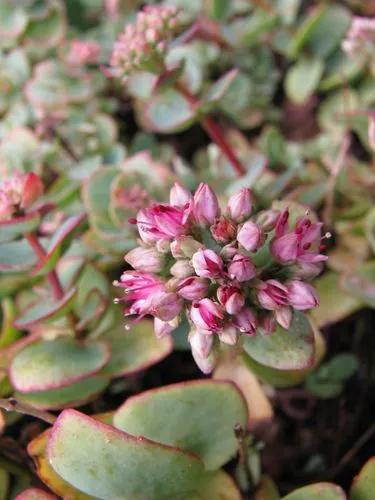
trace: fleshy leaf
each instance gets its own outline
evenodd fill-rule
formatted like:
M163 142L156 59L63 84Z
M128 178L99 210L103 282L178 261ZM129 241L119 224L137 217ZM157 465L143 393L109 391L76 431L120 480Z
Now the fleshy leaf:
M362 265L357 269L342 278L342 285L346 292L349 293L362 302L373 308L375 307L375 261L373 260Z
M37 259L33 251L26 240L21 240L9 242L0 243L0 271L25 271L31 269L37 261Z
M189 100L181 93L173 89L167 89L151 97L146 106L144 112L145 114L146 124L150 130L161 133L167 133L176 132L184 129L191 125L195 118L195 109Z
M324 69L324 65L322 60L318 58L308 57L304 57L299 59L297 63L288 70L285 79L285 89L288 96L293 102L300 104L306 101L314 92L318 85Z
M362 468L358 475L355 477L351 487L349 496L350 500L372 500L375 490L375 458L371 457Z
M133 500L145 498L149 500L157 500L163 498L188 498L205 478L204 464L193 455L174 448L150 441L143 437L134 437L93 419L74 410L64 410L55 422L48 440L48 459L53 468L64 480L85 493L103 498L120 498L124 500Z
M66 386L95 374L108 362L109 353L106 344L100 342L80 343L69 337L61 337L51 341L42 341L29 345L17 354L10 365L10 377L13 385L18 391L25 393L48 390Z
M0 243L10 241L23 234L34 230L38 227L40 220L40 216L38 212L34 212L22 217L19 217L4 221L0 221Z
M139 395L128 398L121 408L115 413L113 422L116 427L135 436L141 435L158 442L191 451L199 455L209 470L215 470L224 464L236 453L237 445L233 429L236 424L246 427L247 421L247 408L242 395L234 385L229 382L202 380L182 383L147 391Z
M294 312L291 326L289 330L285 330L279 326L271 335L266 335L258 332L254 337L245 337L244 342L244 348L247 354L260 364L280 370L287 370L302 369L310 367L313 363L315 354L314 337L314 333L308 319L301 312Z
M239 490L231 476L222 470L213 472L211 475L207 475L207 479L202 484L199 489L199 493L189 498L189 500L243 500Z
M283 500L345 500L346 496L344 492L341 487L332 483L324 482L313 484L298 489L290 493L281 499Z
M36 304L32 306L19 316L14 323L14 327L21 329L29 328L39 322L59 318L72 308L77 288L73 288L65 294L61 299L57 301L45 299L40 299Z
M158 340L154 335L152 322L148 320L142 320L137 323L130 325L130 330L125 330L123 326L108 331L99 338L108 342L111 347L111 357L109 362L101 372L105 375L109 375L115 377L129 375L144 369L160 361L170 354L173 348L173 340L168 336Z
M94 375L64 387L37 392L31 392L24 394L15 392L16 399L31 405L36 408L43 410L54 410L79 406L93 400L97 395L105 389L109 382L108 378Z

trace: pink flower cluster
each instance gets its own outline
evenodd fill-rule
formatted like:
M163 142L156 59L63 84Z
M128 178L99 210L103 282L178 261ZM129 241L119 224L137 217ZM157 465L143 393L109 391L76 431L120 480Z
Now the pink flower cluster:
M135 270L124 272L116 286L123 287L125 294L121 300L125 305L125 315L153 316L155 332L158 337L171 333L178 325L184 312L191 326L189 338L195 360L204 372L212 371L214 360L214 344L220 342L232 345L236 343L240 334L249 335L272 333L277 323L287 330L290 326L293 310L308 310L318 305L318 297L313 287L305 281L319 274L325 256L320 253L321 223L313 222L307 215L300 218L290 227L288 210L268 210L254 214L251 191L245 187L230 197L225 210L221 212L217 197L207 184L201 184L193 195L176 183L170 192L170 203L156 203L140 211L132 222L137 226L142 244L128 253L124 258Z
M1 181L0 186L0 220L6 220L30 207L35 200L43 194L43 185L39 177L34 173L23 174L17 171L15 171L12 176L8 177Z
M101 48L97 42L93 41L72 40L70 44L69 51L66 58L68 64L75 66L81 66L87 64L93 64L98 62L98 58L100 54Z
M342 44L342 49L351 57L359 54L359 52L364 51L373 54L375 39L375 18L371 18L354 16L350 27ZM369 48L366 50L366 46Z
M135 71L141 70L154 72L160 70L162 65L167 48L168 42L180 24L179 13L177 8L169 6L147 6L138 14L134 24L128 24L114 45L110 63L114 76L125 78L131 73Z

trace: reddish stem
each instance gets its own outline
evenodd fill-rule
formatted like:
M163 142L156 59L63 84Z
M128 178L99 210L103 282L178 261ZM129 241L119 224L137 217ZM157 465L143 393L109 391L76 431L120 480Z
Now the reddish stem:
M213 141L215 142L222 152L227 158L238 175L238 176L242 176L246 174L246 169L238 158L229 142L226 139L221 128L211 117L207 116L201 119L201 124ZM199 106L199 100L193 95L190 92L182 83L176 83L177 89L188 99L192 106L197 107Z
M55 270L52 270L47 274L47 278L51 286L55 300L60 300L64 296L64 292L59 280L59 279ZM25 236L28 242L36 255L40 261L44 261L46 257L46 254L36 235L33 233L27 233Z

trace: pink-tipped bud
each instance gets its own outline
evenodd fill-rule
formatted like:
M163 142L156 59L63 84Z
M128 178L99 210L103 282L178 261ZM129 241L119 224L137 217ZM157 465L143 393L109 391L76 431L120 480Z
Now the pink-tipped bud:
M211 233L213 237L217 242L222 243L227 243L234 240L236 236L237 227L226 218L222 216L211 226Z
M189 334L189 342L192 348L200 358L207 358L211 351L213 344L214 338L211 332L207 333L194 329L192 329Z
M223 329L218 332L218 336L220 341L225 344L230 345L232 346L237 344L239 335L238 331L234 326L230 325L226 325Z
M238 313L243 307L245 303L245 298L237 287L230 285L223 285L218 288L217 292L217 296L219 303L223 306L227 313L232 315Z
M211 350L211 351L208 357L201 357L194 344L190 346L192 350L192 355L197 365L202 372L207 375L211 373L215 367L217 360L217 355L215 351L216 350Z
M228 273L230 278L242 282L250 280L255 277L257 273L256 268L250 258L239 253L237 253L233 258L232 262L228 265Z
M164 258L156 249L152 248L137 247L132 250L125 255L125 261L131 265L134 269L148 273L158 273L162 270L164 262Z
M179 318L177 317L170 321L163 321L156 317L154 319L154 331L155 335L158 339L162 338L167 335L169 335L172 331L176 329L179 323Z
M152 305L150 309L150 313L156 317L164 321L170 321L180 314L182 308L183 302L181 298L175 293L171 292L164 292L157 295L153 301Z
M266 281L262 282L258 285L257 297L260 304L264 309L271 310L275 310L282 306L289 305L288 296L288 288L276 280L271 279Z
M192 275L194 272L194 270L190 261L188 260L179 260L175 262L175 263L170 269L170 274L175 277L178 278L185 278Z
M253 222L249 220L243 224L239 231L237 235L237 240L244 249L251 252L255 252L263 245L264 241L264 237L263 233L261 229L258 225Z
M43 184L39 176L34 173L29 173L25 175L24 181L24 185L21 199L20 208L25 209L32 205L43 193Z
M233 259L236 254L238 253L237 246L236 244L232 243L230 244L228 244L221 249L220 255L225 261L229 261Z
M292 280L287 285L289 303L296 309L299 310L305 310L313 308L319 305L319 299L317 294L314 288L310 285L302 281L296 280Z
M188 277L179 282L176 289L178 294L185 300L194 301L202 299L207 296L209 284L207 280L203 278L192 277Z
M205 183L201 183L197 189L194 195L193 200L193 214L196 221L199 225L212 225L220 214L220 212L218 200L215 194L209 186Z
M246 188L242 188L236 193L231 196L228 202L227 208L227 212L229 216L233 221L238 222L242 222L250 216L252 209L252 200L251 193L250 189Z
M180 258L192 258L193 254L203 247L202 243L196 241L193 237L189 236L180 236L171 242L170 246L170 250L173 257L177 259Z
M221 258L213 251L209 249L204 250L200 249L193 255L192 260L192 264L197 275L201 277L205 277L212 278L217 277L221 275L223 270L223 262Z
M249 335L255 335L258 324L257 318L255 314L252 309L248 307L244 307L234 318L233 323L240 332Z
M170 194L170 204L173 206L182 208L186 206L192 199L192 195L191 194L188 190L177 183L176 182L172 188L171 187Z
M259 327L261 332L266 335L272 334L276 329L276 319L274 313L269 313L262 317L259 323Z
M190 317L196 328L200 330L211 331L216 331L220 330L222 326L222 322L224 315L223 311L220 306L211 300L212 299L205 298L193 304L190 310Z
M281 308L275 310L275 318L277 322L280 326L286 330L288 330L290 327L292 319L292 311L291 307L285 306L283 307L279 307Z
M257 218L257 224L266 232L272 231L275 228L280 216L280 211L271 209L270 210L266 210L260 213L258 217Z

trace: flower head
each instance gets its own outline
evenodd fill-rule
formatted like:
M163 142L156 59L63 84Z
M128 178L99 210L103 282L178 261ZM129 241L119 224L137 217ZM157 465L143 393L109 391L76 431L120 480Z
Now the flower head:
M135 23L127 25L114 45L110 62L114 76L125 78L135 71L147 71L156 72L162 68L165 55L168 47L168 43L180 25L180 18L178 9L171 6L146 6L143 10L138 13Z
M222 216L216 194L205 184L201 184L193 195L177 183L171 190L170 203L154 204L137 212L136 222L142 242L140 246L127 254L126 259L136 270L124 272L119 284L124 290L125 315L150 315L154 317L155 334L159 337L170 334L178 325L182 311L190 324L189 340L194 358L201 369L206 373L213 369L220 344L235 345L240 335L271 334L278 323L284 330L290 327L294 310L305 310L316 306L318 302L316 291L305 281L315 275L326 256L319 254L321 224L312 221L306 216L298 220L292 229L289 228L289 211L271 210L253 214L250 191L243 189L231 197L227 208ZM272 241L267 242L272 233Z

